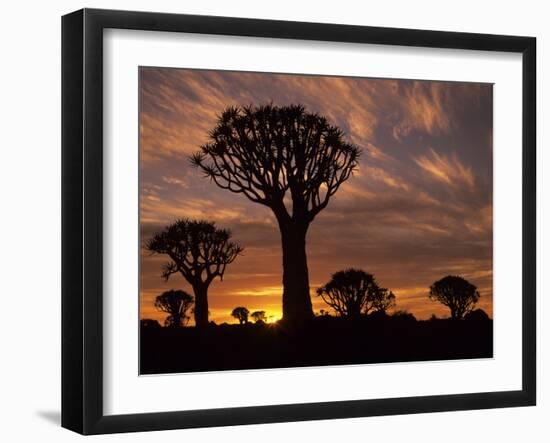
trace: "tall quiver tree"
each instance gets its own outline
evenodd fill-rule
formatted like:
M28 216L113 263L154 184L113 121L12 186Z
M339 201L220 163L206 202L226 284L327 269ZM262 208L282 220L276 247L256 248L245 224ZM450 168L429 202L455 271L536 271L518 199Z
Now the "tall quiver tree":
M306 249L306 235L311 222L327 205L342 183L348 179L357 165L360 152L358 147L345 142L342 130L329 124L326 118L306 111L303 106L296 105L279 107L270 105L255 107L229 107L221 114L215 127L209 134L209 143L205 144L191 158L192 163L196 166L219 187L235 193L243 194L252 201L269 207L275 215L281 234L283 262L283 320L298 323L313 317L310 293Z
M146 249L154 253L169 255L170 261L163 266L162 277L167 281L172 274L179 273L186 279L193 288L195 299L194 317L196 326L200 328L208 326L208 302L207 295L208 287L216 277L223 278L227 265L233 262L244 249L238 245L230 241L231 234L228 230L216 228L214 222L186 220L178 220L151 238L146 245Z

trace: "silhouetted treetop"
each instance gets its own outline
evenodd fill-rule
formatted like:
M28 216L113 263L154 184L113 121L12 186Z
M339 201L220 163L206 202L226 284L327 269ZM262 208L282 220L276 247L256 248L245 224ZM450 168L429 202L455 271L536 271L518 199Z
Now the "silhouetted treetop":
M165 326L176 327L184 326L188 319L187 312L192 305L194 301L193 297L185 291L179 290L169 290L156 297L154 304L157 309L158 310L169 314L165 321Z
M331 280L323 286L317 289L317 295L321 297L338 315L351 317L358 316L362 313L367 314L372 311L379 311L384 312L395 305L395 295L387 289L378 286L373 275L359 269L350 268L345 270L339 271L333 274Z
M288 191L293 201L292 213L285 212L290 219L296 212L298 217L306 216L310 222L328 203L330 198L356 167L360 152L358 147L344 141L342 130L329 124L326 118L306 111L302 105L281 106L266 105L255 107L229 107L221 114L215 127L209 134L210 142L203 146L190 160L220 187L236 193L242 193L251 200L282 211L284 207L283 198Z
M439 302L446 306L451 310L451 319L463 319L465 315L472 311L480 297L477 287L461 277L449 275L433 283L430 287L430 291L429 296L430 300Z
M243 250L239 245L230 241L231 234L229 230L216 228L214 222L183 219L175 222L156 235L147 242L146 247L149 251L168 255L173 260L164 265L163 279L168 280L170 275L179 272L192 283L193 280L210 281L219 276L222 280L227 265L233 262Z

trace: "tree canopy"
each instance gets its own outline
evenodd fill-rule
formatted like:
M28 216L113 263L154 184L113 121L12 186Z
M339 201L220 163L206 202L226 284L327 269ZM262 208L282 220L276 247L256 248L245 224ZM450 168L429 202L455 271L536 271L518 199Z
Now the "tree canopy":
M267 320L267 316L265 311L261 310L257 311L255 311L250 315L251 317L256 323L261 321L262 322L266 322Z
M286 217L305 217L310 221L323 209L342 183L347 180L357 164L360 152L359 148L343 140L343 130L329 124L326 118L306 111L302 105L276 106L270 105L254 107L229 107L221 115L216 126L209 134L210 142L202 146L191 158L192 164L199 168L220 187L236 193L241 193L251 200L287 213ZM294 204L291 213L284 211L283 198L288 191Z
M480 296L476 286L472 284L462 277L449 275L433 283L430 287L429 299L433 301L437 301L448 307L450 311L452 319L463 319L465 315L472 311L479 300Z
M146 247L151 252L168 255L171 259L163 268L162 276L166 281L174 273L181 273L184 278L192 284L196 282L210 282L217 277L222 279L228 264L232 263L244 249L237 244L230 241L231 231L224 229L218 229L213 222L198 220L181 219L176 221L154 236L147 242Z
M238 320L240 324L244 324L248 322L249 310L245 307L238 307L234 308L231 314L232 316Z
M169 314L165 321L165 326L172 327L179 327L184 326L187 322L190 316L187 316L187 312L192 306L194 301L193 296L182 290L169 290L156 297L154 305L158 310Z
M362 314L367 314L373 311L380 311L384 312L395 305L395 295L387 289L379 287L373 275L359 269L350 268L345 270L339 271L333 274L331 280L323 286L317 289L317 295L339 315L347 317L356 317Z

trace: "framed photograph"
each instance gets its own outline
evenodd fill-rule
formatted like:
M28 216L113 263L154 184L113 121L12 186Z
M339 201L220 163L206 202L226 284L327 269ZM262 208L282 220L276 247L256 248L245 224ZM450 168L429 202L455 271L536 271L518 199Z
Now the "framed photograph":
M62 169L63 175L62 426L83 434L93 434L535 405L536 399L535 311L536 292L535 38L217 17L84 9L62 17Z

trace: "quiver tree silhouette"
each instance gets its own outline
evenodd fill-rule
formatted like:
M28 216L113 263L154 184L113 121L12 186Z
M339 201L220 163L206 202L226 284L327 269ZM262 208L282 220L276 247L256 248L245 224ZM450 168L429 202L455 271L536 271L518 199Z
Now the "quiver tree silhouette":
M350 268L345 270L339 271L333 274L331 280L323 286L317 289L317 295L339 315L345 317L358 317L362 314L368 314L372 311L379 311L384 312L395 305L395 297L393 293L387 289L379 287L372 275L362 270Z
M190 316L187 316L187 312L193 304L193 296L182 290L169 290L156 297L154 304L157 309L158 310L169 314L165 321L165 326L170 327L183 327L187 322Z
M202 328L208 326L208 304L207 293L209 285L218 276L222 281L227 265L232 263L243 250L239 245L230 241L231 235L230 231L223 229L218 229L213 222L190 220L186 219L176 221L154 236L147 242L146 249L154 253L169 255L171 260L163 266L162 277L167 281L172 274L179 273L185 278L192 287L195 297L194 317L196 326Z
M265 312L266 311L261 310L259 311L255 311L251 314L251 318L257 323L260 322L264 322L264 324L267 320L267 316Z
M429 299L433 301L437 301L448 307L450 311L452 319L457 320L463 319L465 315L472 311L480 297L477 287L460 276L453 276L449 275L433 283L430 287Z
M240 324L244 324L248 323L249 310L245 307L238 307L234 308L231 314L232 316L238 320Z
M269 207L275 215L281 234L283 262L283 321L298 323L313 317L310 293L306 249L306 237L309 226L317 214L322 211L339 188L350 176L356 167L360 153L359 148L345 141L343 130L329 124L326 118L306 111L302 105L276 106L270 105L254 107L230 107L223 111L214 128L209 134L209 142L191 157L192 164L196 166L220 188L245 195L249 200Z

